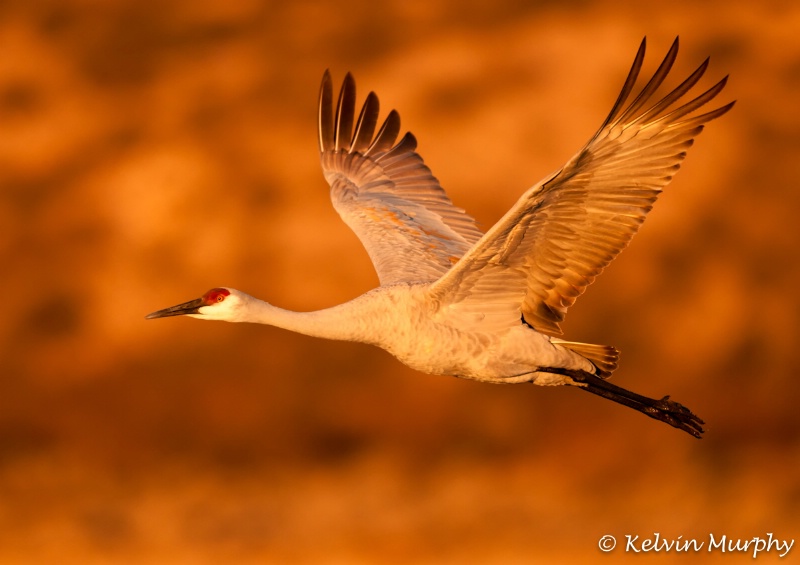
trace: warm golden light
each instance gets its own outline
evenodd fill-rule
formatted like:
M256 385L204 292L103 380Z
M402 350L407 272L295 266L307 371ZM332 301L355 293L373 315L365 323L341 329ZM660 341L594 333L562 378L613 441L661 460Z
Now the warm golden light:
M0 562L429 563L593 562L608 558L597 545L604 535L615 535L614 558L640 558L625 549L626 535L663 539L791 538L800 532L800 434L797 340L800 326L797 212L800 208L798 78L800 11L793 2L726 6L675 1L649 11L639 4L422 2L264 3L250 0L99 3L73 0L14 4L0 8L0 252L4 303L0 332ZM228 285L293 310L313 310L346 301L378 284L362 246L333 211L318 163L316 108L320 77L327 67L338 85L347 70L357 79L359 104L371 89L381 97L381 118L394 107L419 141L418 150L453 200L488 228L533 184L563 164L602 123L644 35L649 39L644 74L649 76L677 34L682 37L675 77L685 77L710 54L710 67L697 92L731 74L719 103L739 100L729 115L708 125L636 238L569 312L564 338L618 346L623 356L612 382L651 396L670 394L696 411L709 425L703 441L575 390L484 384L417 374L374 347L317 340L262 326L203 323L178 317L146 322L146 314Z

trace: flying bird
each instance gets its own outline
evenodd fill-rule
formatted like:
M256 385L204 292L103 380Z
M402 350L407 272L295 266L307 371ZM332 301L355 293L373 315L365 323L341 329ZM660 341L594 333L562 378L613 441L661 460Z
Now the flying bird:
M378 274L380 286L342 305L311 312L291 312L231 288L213 288L197 299L148 314L147 319L184 315L201 319L268 324L315 337L369 343L385 349L409 367L425 373L447 375L495 383L524 383L573 386L635 409L699 438L705 423L689 409L666 396L660 399L643 396L607 382L619 361L615 347L562 340L559 325L571 305L619 253L638 230L663 188L669 183L704 124L729 112L734 102L699 113L724 88L728 76L697 96L686 95L708 68L708 59L671 91L659 99L653 96L672 68L678 52L677 38L650 80L632 97L645 55L646 43L643 39L618 98L599 130L564 166L529 189L499 221L484 234L464 210L454 206L416 150L417 141L409 131L398 141L400 117L393 109L378 128L379 101L371 91L356 116L355 81L348 72L334 107L331 73L324 72L319 97L319 146L321 163L335 209L362 242Z

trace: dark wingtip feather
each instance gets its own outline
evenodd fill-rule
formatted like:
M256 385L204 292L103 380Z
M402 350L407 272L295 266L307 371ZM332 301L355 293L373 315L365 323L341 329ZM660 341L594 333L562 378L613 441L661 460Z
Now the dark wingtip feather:
M351 140L353 123L355 114L355 104L356 98L355 81L351 73L347 72L342 85L337 103L334 127L334 150L338 150L348 148Z
M386 118L374 140L366 152L367 156L387 151L391 149L400 131L400 118L397 110L392 110Z
M329 69L326 69L323 75L320 88L319 99L318 123L319 147L321 153L333 146L334 142L332 102L332 82Z
M382 160L388 163L395 157L404 155L415 151L417 146L417 141L415 136L410 132L406 132L399 142L395 145L383 156Z
M374 92L370 92L365 101L356 124L351 147L349 152L364 152L369 146L372 140L377 124L380 106L378 98Z
M711 111L674 124L670 124L669 128L680 127L690 128L700 126L710 121L720 117L726 113L735 105L736 101L734 100L721 107Z

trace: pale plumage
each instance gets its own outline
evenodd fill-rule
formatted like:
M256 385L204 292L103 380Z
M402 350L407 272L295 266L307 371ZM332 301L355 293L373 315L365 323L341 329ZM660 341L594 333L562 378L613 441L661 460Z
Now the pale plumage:
M693 99L684 97L706 71L708 59L679 86L655 102L650 99L669 73L677 54L677 38L659 68L637 96L629 101L644 59L645 41L641 45L621 93L598 133L562 168L533 187L484 235L469 215L453 205L416 151L416 139L409 132L396 143L400 130L399 115L393 110L378 129L379 99L370 92L357 118L355 84L348 73L334 109L332 83L327 70L323 78L319 106L319 144L322 167L335 209L363 243L377 271L381 286L350 302L321 311L305 313L288 312L233 289L213 289L199 299L153 313L150 318L185 314L200 318L265 323L319 337L360 341L380 346L417 370L494 382L530 382L548 385L572 385L629 406L700 438L702 421L677 402L646 398L604 381L616 369L618 353L613 347L563 341L556 337L567 309L604 268L628 244L705 123L726 113L734 103L700 114L696 112L723 89L726 78Z

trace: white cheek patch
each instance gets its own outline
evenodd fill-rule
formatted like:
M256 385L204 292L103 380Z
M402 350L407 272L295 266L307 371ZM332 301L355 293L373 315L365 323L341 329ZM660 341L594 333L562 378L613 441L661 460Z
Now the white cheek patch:
M234 316L234 311L235 305L226 301L223 303L215 303L210 305L198 307L197 313L187 315L194 318L207 320L228 321L235 321Z
M207 306L203 306L197 309L197 313L187 314L188 318L189 317L200 319L213 319L213 308Z

